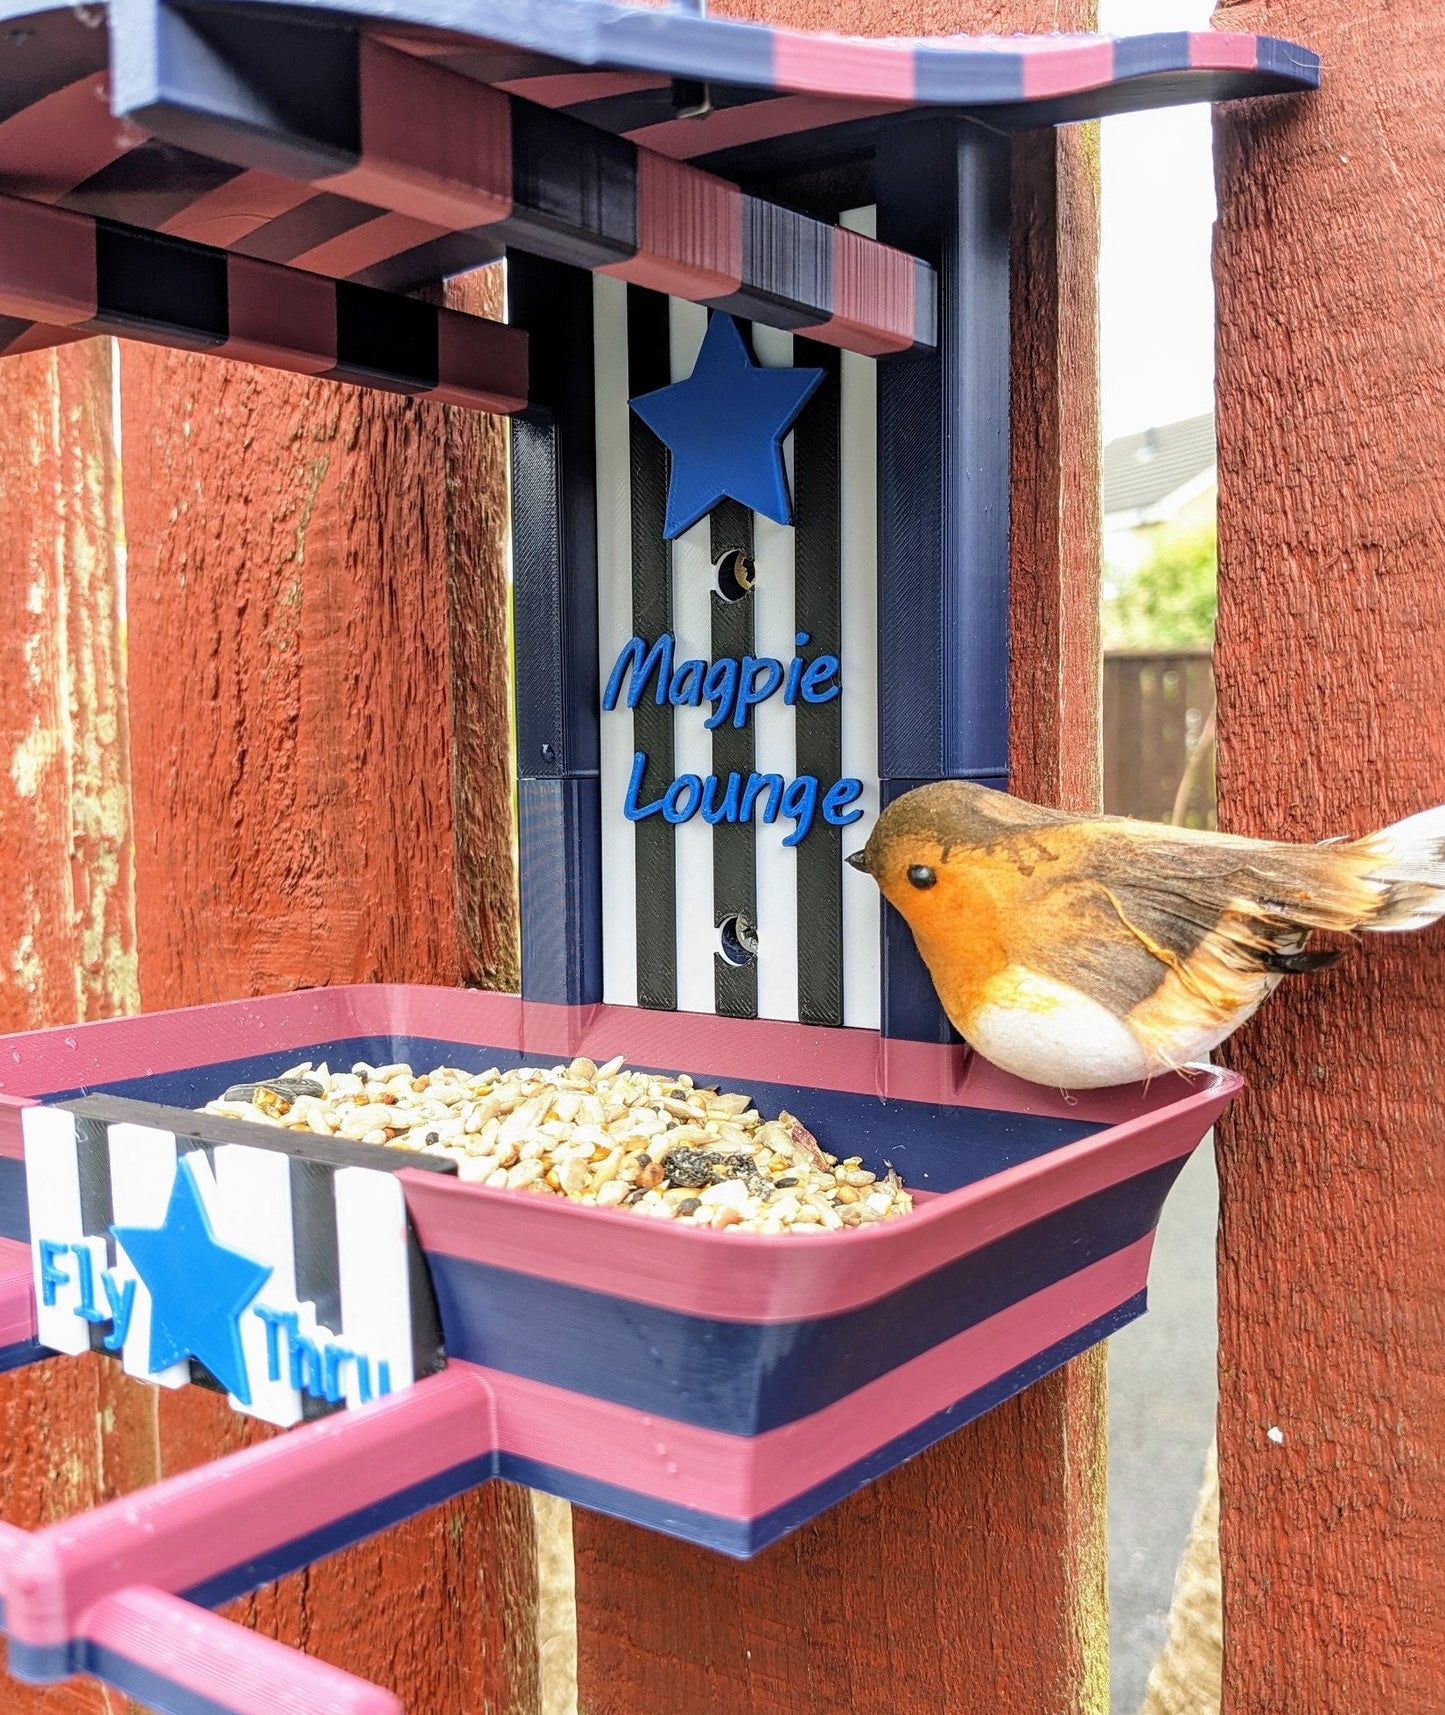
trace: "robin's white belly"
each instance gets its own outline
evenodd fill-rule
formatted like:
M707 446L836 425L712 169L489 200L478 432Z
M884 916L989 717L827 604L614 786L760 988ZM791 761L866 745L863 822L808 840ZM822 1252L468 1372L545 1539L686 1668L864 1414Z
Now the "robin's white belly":
M1197 1039L1181 1040L1167 1063L1151 1052L1117 1014L1074 989L1014 965L990 983L986 1002L974 1010L964 1034L977 1051L1000 1068L1029 1081L1064 1089L1094 1088L1139 1081L1201 1056L1218 1043L1233 1025L1217 1032L1200 1030Z

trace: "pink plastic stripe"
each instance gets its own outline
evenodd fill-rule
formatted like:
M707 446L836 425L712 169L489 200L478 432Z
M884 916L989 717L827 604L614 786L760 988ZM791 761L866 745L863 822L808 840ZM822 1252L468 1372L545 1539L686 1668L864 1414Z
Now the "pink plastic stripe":
M493 324L475 316L444 308L438 309L438 385L426 396L440 402L503 413L525 410L528 400L528 336L515 329L504 329L508 341L500 350L492 336Z
M92 320L97 312L97 263L94 225L86 218L37 204L0 196L0 314L75 328Z
M1152 1234L950 1339L808 1417L748 1439L686 1424L500 1372L482 1370L495 1393L501 1450L715 1515L748 1520L782 1505L1122 1304L1145 1286L1152 1240Z
M210 1700L236 1715L404 1715L402 1702L390 1692L158 1589L134 1586L100 1600L81 1617L80 1636L86 1642L143 1667L181 1689Z
M11 1240L0 1239L0 1350L35 1338L36 1324L31 1253L28 1246Z
M567 108L592 101L668 87L670 80L652 73L577 71L516 78L497 82L493 87L551 109Z
M143 1068L159 1073L273 1053L281 1056L309 1046L360 1035L410 1035L525 1050L549 1061L584 1053L602 1060L624 1051L633 1063L737 1079L811 1085L862 1094L887 1094L936 1103L1116 1123L1194 1098L1234 1093L1240 1083L1232 1074L1216 1071L1064 1097L1058 1092L1012 1078L962 1049L884 1040L873 1032L601 1006L573 1008L526 1003L511 995L413 985L358 985L278 995L18 1034L2 1039L10 1054L0 1095L0 1155L20 1156L19 1109L39 1095L132 1078Z
M260 171L244 171L200 197L162 223L160 232L219 248L229 248L279 217L286 214L315 196L314 187Z
M1194 1099L1164 1119L1150 1118L1097 1134L959 1190L931 1198L905 1219L858 1230L840 1230L802 1241L785 1237L686 1230L673 1224L640 1221L626 1213L511 1193L406 1170L400 1176L423 1249L707 1318L772 1324L831 1314L865 1305L1052 1212L1190 1152L1228 1100L1228 1092Z
M1049 39L1031 40L1021 54L1024 98L1030 100L1073 93L1110 84L1114 81L1114 44L1112 38L1093 40L1061 39L1056 43Z
M379 212L376 218L362 223L291 259L288 266L318 274L343 279L360 274L379 263L442 237L450 230L402 214Z
M834 314L824 326L808 329L809 337L874 356L910 349L914 342L916 319L916 294L919 266L912 256L868 242L858 234L841 227L835 232L833 271Z
M773 79L775 87L827 94L845 87L851 96L887 98L901 102L913 102L916 88L914 43L869 40L777 29L773 30Z
M1240 33L1203 31L1189 33L1190 63L1192 68L1254 70L1258 62L1258 37Z
M147 139L147 133L131 122L114 118L111 114L107 73L96 71L47 94L0 122L0 182L10 194L41 203L53 203Z
M662 155L642 150L637 158L637 253L627 260L597 270L654 290L694 300L728 296L739 288L742 272L743 195L736 186Z
M674 159L688 159L716 151L898 111L898 102L848 98L830 99L807 94L762 100L735 107L716 110L704 120L684 119L664 121L627 133L631 141Z
M335 282L320 276L233 254L227 260L229 335L219 354L304 374L323 374L335 367L337 305Z
M43 350L70 343L90 336L86 331L57 328L44 323L31 323L4 345L2 356L16 356L29 352Z
M363 38L360 53L361 157L354 169L316 181L317 187L383 208L403 208L412 218L433 223L443 231L464 230L506 218L512 210L511 99L490 87L423 60Z
M173 1592L195 1587L286 1542L312 1533L469 1460L489 1456L495 1445L493 1405L485 1380L472 1368L455 1366L383 1401L315 1422L227 1457L222 1482L215 1467L202 1467L30 1535L6 1557L0 1577L10 1635L36 1646L58 1645L76 1635L81 1617L96 1601L132 1584L150 1585Z

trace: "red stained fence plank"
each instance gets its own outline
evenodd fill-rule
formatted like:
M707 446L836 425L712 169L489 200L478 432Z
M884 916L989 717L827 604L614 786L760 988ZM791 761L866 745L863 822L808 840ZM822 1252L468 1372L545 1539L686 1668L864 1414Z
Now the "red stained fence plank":
M136 987L114 462L111 440L111 363L108 343L94 340L10 360L0 418L0 555L0 674L0 877L0 1029L11 1030L112 1015L134 1008ZM31 1528L109 1498L154 1475L154 1392L126 1382L112 1362L62 1360L0 1377L0 1508L6 1521ZM4 1681L5 1715L92 1715L108 1707L97 1686L71 1685L34 1690Z
M1079 1360L744 1565L576 1510L580 1707L589 1715L637 1715L650 1710L727 1715L828 1715L889 1709L898 1715L1099 1712L1108 1704L1103 1544L1103 1367L1100 1352ZM1020 643L1012 667L1016 788L1039 799L1082 806L1098 802L1097 585L1099 518L1093 273L1097 224L1095 161L1088 132L1027 139L1016 151L1013 626ZM1093 13L1083 5L906 4L877 0L838 11L812 0L771 5L771 21L792 26L894 33L1089 28Z
M185 355L126 346L122 370L130 564L131 683L142 995L148 1010L323 982L500 980L513 973L510 798L505 747L505 591L500 438L441 407L275 376ZM496 1483L279 1584L236 1609L267 1631L399 1692L409 1710L531 1714L537 1704L533 1527L526 1494ZM162 1400L160 1447L165 1470L183 1469L259 1432L190 1389ZM454 698L448 682L453 663L470 676ZM487 289L473 280L461 289L473 309Z
M1327 66L1319 97L1222 112L1217 126L1221 219L1217 235L1220 517L1219 717L1221 826L1301 839L1358 833L1445 799L1445 730L1440 715L1445 619L1441 549L1445 479L1445 274L1444 12L1434 0L1401 0L1382 31L1350 0L1256 0L1227 8L1228 28L1302 32ZM1222 1208L1220 1461L1226 1709L1235 1715L1438 1710L1445 1678L1445 1266L1442 1162L1445 930L1365 938L1340 970L1280 992L1228 1049L1249 1085L1219 1133Z

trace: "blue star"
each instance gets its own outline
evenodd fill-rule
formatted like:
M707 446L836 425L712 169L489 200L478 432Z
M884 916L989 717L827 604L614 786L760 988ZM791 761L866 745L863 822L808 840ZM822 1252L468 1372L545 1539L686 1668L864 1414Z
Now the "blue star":
M149 1368L153 1374L187 1357L196 1357L241 1404L251 1404L238 1320L274 1271L218 1244L210 1224L190 1165L183 1155L179 1160L164 1222L160 1228L112 1227L113 1235L126 1251L152 1298Z
M755 365L731 315L713 314L690 378L629 401L634 411L670 450L672 457L664 530L666 539L676 538L728 497L778 523L791 524L792 514L782 454L782 442L825 372L811 368L771 369Z

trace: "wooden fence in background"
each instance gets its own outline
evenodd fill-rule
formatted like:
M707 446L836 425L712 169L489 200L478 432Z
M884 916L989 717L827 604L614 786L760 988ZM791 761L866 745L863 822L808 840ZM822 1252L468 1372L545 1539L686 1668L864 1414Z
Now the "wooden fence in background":
M1106 654L1103 675L1103 788L1105 812L1156 821L1171 820L1182 783L1184 787L1182 825L1211 829L1216 826L1213 742L1214 684L1210 650L1198 648L1167 651L1125 650Z

